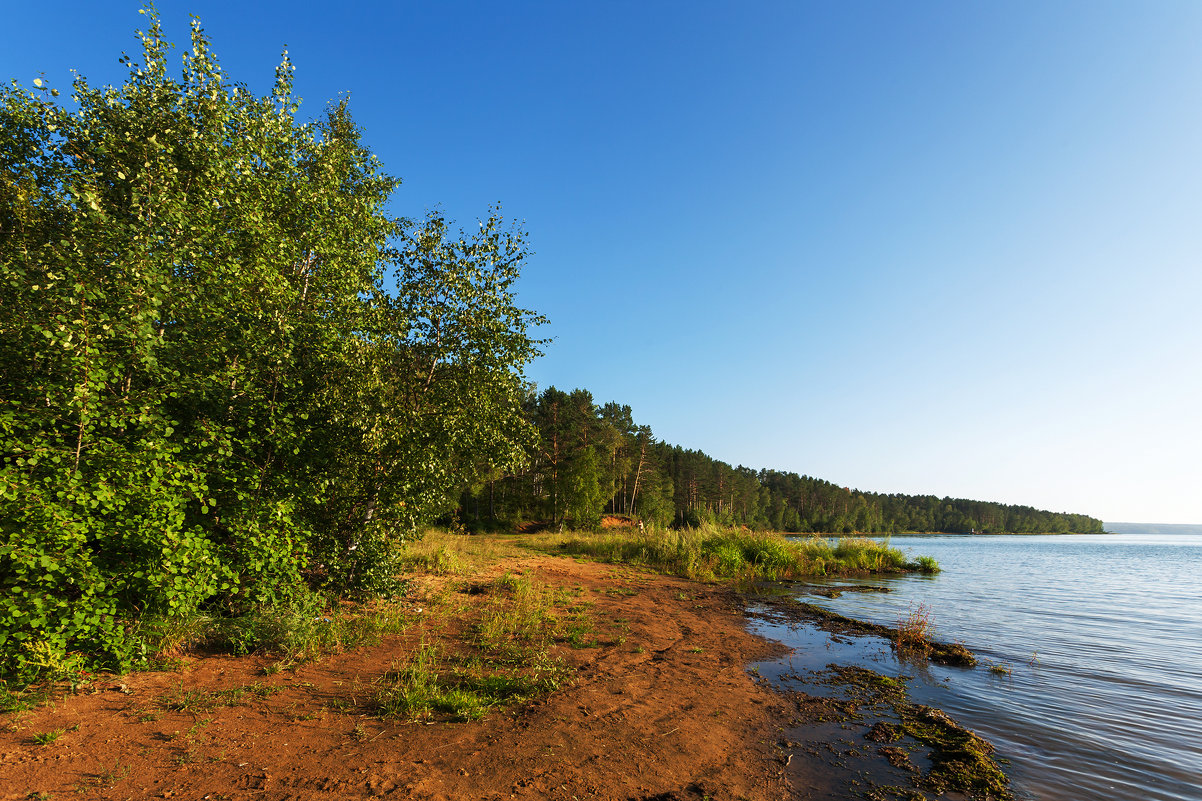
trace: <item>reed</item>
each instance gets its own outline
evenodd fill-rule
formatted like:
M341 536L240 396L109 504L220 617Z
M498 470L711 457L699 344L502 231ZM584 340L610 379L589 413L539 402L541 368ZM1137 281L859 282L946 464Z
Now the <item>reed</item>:
M927 556L919 556L907 566L910 570L924 574L931 575L939 573L941 569L937 562L933 557Z
M934 625L929 607L920 603L916 608L911 606L906 616L900 618L897 622L895 634L895 646L898 652L904 654L915 654L925 657L930 653L932 646L931 638L934 632Z
M818 535L799 540L787 539L779 534L704 525L696 529L673 530L655 528L640 532L629 529L612 532L570 532L564 535L552 535L536 544L567 554L586 556L604 561L636 565L697 580L784 580L827 575L856 575L897 572L912 569L902 552L888 544L865 538L841 538L834 542Z

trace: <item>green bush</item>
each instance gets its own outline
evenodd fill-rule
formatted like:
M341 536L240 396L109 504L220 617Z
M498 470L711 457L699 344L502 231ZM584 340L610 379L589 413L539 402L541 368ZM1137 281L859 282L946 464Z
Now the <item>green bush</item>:
M294 609L313 587L358 596L393 591L398 542L451 505L462 487L521 458L533 428L521 415L521 367L537 354L538 342L526 332L542 319L514 305L512 287L527 251L522 232L505 226L495 211L467 236L436 213L414 223L384 213L396 184L364 146L345 102L332 105L318 122L300 122L287 58L267 98L227 82L197 22L179 79L168 76L168 44L152 12L139 64L126 57L130 75L121 86L96 89L79 77L69 106L47 85L0 87L0 676L22 682L54 679L84 665L122 670L145 659L142 619L238 618L262 608Z

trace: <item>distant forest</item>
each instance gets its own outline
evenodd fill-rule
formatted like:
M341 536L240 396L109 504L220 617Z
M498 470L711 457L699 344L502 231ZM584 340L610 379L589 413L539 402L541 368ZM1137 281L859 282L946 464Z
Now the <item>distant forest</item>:
M596 404L590 392L580 389L565 392L553 387L528 397L524 411L538 433L537 443L530 449L525 466L513 472L497 473L463 494L458 512L461 523L472 529L502 528L533 520L587 527L598 523L603 514L624 514L661 525L696 526L704 522L790 532L852 533L925 532L972 533L1102 533L1103 521L1085 515L1054 513L1029 507L960 499L863 492L797 473L729 465L702 452L658 441L649 427L634 424L631 407L614 403Z

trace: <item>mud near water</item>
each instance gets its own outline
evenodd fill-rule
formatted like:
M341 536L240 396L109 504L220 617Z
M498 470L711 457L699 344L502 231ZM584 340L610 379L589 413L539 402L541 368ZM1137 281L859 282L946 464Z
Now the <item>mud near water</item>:
M781 745L791 753L822 761L827 768L820 780L789 774L796 798L930 801L935 798L1004 801L1013 798L1007 777L993 755L993 746L937 709L911 701L906 686L917 674L928 678L932 669L946 669L947 664L969 668L976 662L962 646L950 648L931 642L923 653L897 652L888 638L889 629L831 614L779 592L765 596L748 607L753 631L790 646L789 654L753 665L752 671L792 701L797 714L789 719ZM841 587L845 591L872 591L868 588Z
M894 536L891 545L935 558L944 570L936 576L900 575L870 580L892 590L888 593L842 593L839 599L798 594L801 599L849 617L891 626L919 606L928 609L938 638L965 643L983 665L973 670L932 668L909 683L915 699L942 709L987 738L1010 763L1006 768L1020 797L1045 801L1199 801L1202 797L1202 581L1202 535L1004 536ZM833 579L825 583L837 589L845 582Z

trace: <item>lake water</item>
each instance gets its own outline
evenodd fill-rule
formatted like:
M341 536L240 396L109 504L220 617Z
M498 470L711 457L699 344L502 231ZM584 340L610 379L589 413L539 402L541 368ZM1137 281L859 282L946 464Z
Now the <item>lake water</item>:
M949 536L893 537L892 544L913 555L930 555L938 560L944 572L934 577L907 576L868 582L891 587L891 593L846 593L834 600L806 595L804 599L850 617L891 625L923 605L936 625L935 639L964 642L985 663L976 669L921 668L897 662L888 647L841 649L837 661L855 661L884 673L907 675L913 700L939 707L995 744L1019 797L1048 801L1134 799L1157 801L1202 801L1202 535L1107 535L1099 536ZM814 632L761 623L760 631L793 645L808 668L820 667L829 654L813 654ZM987 670L990 663L1008 668L1009 676Z

